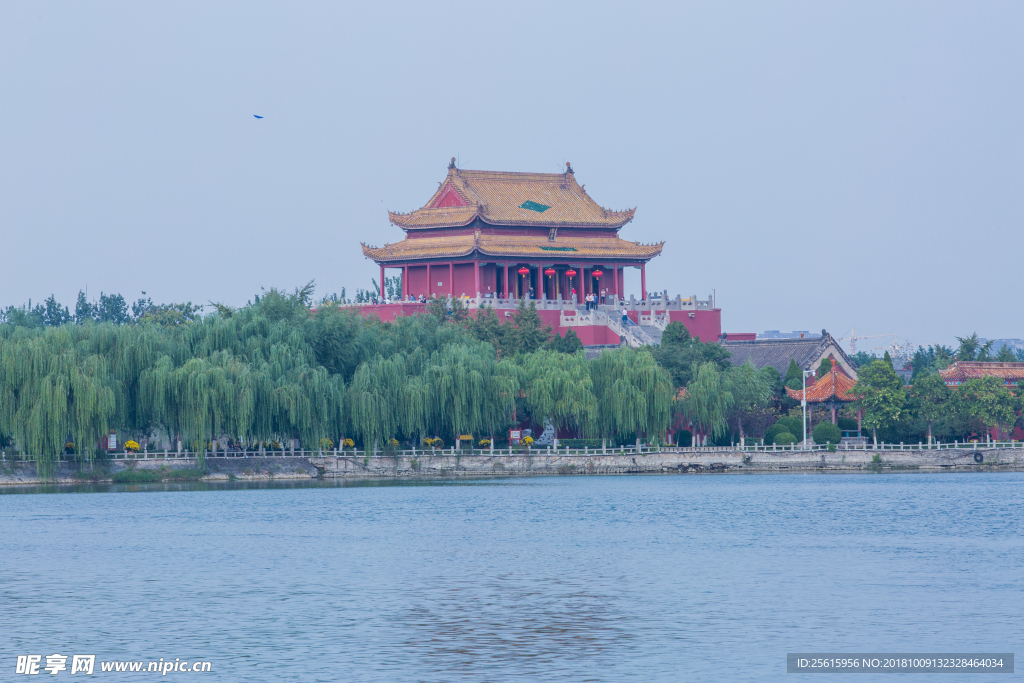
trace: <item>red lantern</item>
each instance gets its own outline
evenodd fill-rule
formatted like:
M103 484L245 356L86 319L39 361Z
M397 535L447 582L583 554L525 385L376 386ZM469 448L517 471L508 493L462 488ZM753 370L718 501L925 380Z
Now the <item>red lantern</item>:
M566 271L566 275L571 278L572 277L573 277L577 274L576 270L570 269Z
M553 276L557 273L554 269L550 268L544 271L545 275L549 276Z
M530 273L529 268L523 267L518 270L519 274L524 276Z
M603 274L604 273L600 270L596 270L592 271L592 276L600 278Z

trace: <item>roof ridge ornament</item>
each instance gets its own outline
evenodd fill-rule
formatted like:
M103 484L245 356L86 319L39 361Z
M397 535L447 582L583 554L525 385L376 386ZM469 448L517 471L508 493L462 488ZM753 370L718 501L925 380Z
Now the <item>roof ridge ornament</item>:
M566 162L566 174L573 175L574 175L574 171L572 167L571 166L570 162Z
M448 166L448 170L452 170L456 169L456 158L453 156Z

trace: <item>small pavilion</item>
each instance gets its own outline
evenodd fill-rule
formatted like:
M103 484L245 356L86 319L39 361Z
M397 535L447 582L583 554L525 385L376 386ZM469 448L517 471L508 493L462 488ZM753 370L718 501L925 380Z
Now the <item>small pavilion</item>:
M809 412L813 410L813 405L820 405L831 409L832 424L837 424L838 420L837 412L840 405L853 402L857 399L849 393L856 383L856 380L848 376L837 363L833 362L831 370L812 384L806 387L806 396ZM792 398L798 400L803 399L804 389L793 390L786 386L786 393ZM858 428L860 430L861 414L858 410Z
M619 238L619 230L634 218L635 208L619 211L601 208L576 181L572 167L567 163L565 173L524 173L466 170L457 168L453 157L446 176L424 206L410 213L389 212L390 222L406 232L403 241L378 247L362 244L363 254L379 264L382 283L387 269L402 269L402 300L421 297L520 298L570 300L574 291L579 301L588 294L598 294L601 303L614 304L624 296L624 267L640 268L643 300L647 298L645 264L661 253L664 243L644 244Z

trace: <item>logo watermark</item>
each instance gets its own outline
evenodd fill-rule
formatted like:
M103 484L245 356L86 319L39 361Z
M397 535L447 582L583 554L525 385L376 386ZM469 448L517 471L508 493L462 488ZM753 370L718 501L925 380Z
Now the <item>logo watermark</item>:
M15 674L30 675L48 674L55 675L64 672L70 675L80 674L91 675L95 673L120 672L156 673L162 675L173 673L203 673L212 671L212 663L208 661L177 658L171 659L120 661L100 661L97 666L96 655L65 655L61 654L43 655L18 655L16 659Z

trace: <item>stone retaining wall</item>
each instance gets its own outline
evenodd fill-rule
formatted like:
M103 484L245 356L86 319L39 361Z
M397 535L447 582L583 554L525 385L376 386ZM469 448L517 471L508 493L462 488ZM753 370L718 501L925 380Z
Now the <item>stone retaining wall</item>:
M210 473L202 477L204 481L333 478L369 478L414 477L434 478L519 475L622 474L783 471L844 471L900 469L942 470L1024 470L1024 448L1000 449L886 450L747 452L732 450L697 451L685 449L638 454L549 455L540 451L535 455L436 455L373 457L346 455L305 458L289 457L207 458ZM110 461L83 475L75 463L60 463L55 479L44 482L38 477L33 464L13 464L9 462L0 465L0 484L29 485L45 483L74 484L111 481L113 474L127 467L126 461ZM173 471L197 466L195 459L154 459L131 461L136 469Z
M426 455L415 458L405 456L366 458L343 456L312 457L311 462L324 477L465 476L577 474L606 474L733 471L908 469L1024 469L1024 449L990 449L979 451L966 449L883 451L852 450L848 451L768 452L721 451L707 452L680 449L636 455L500 455L488 456ZM976 462L976 454L981 454L982 463Z

